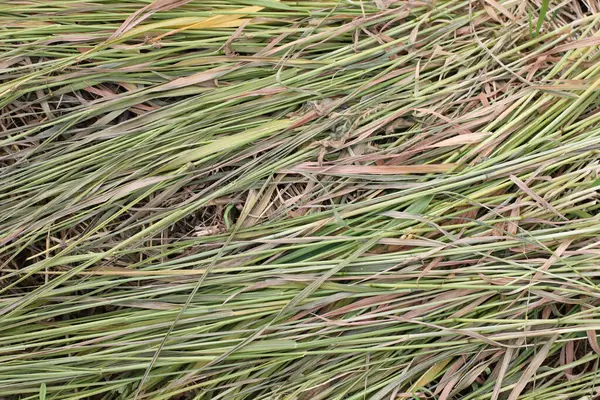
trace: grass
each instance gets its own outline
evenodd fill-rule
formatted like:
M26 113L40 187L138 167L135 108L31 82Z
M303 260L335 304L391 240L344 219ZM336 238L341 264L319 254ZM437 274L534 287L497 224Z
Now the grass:
M466 399L591 399L598 395L600 351L596 333L600 328L599 288L600 74L597 4L583 2L461 1L301 1L51 0L42 2L10 1L0 4L0 397L11 399Z

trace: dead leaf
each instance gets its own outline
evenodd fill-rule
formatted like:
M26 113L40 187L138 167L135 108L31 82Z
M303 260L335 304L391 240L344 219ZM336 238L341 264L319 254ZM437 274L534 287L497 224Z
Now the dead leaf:
M548 55L566 51L576 49L594 46L600 43L600 37L591 37L570 42L566 44L557 46L542 55Z
M383 166L362 166L358 165L336 166L321 166L316 163L309 162L298 165L290 170L292 173L299 172L309 172L327 175L359 175L363 174L370 175L387 175L410 174L445 173L452 170L457 164L435 164L413 165Z
M217 68L201 72L185 77L178 78L172 81L156 87L150 90L153 92L158 91L163 91L175 89L198 84L216 79L234 70L234 68L221 68Z
M548 259L538 270L532 279L535 281L539 279L548 268L554 264L562 255L565 251L571 244L574 240L566 240L560 244L554 253Z
M487 3L507 17L512 21L516 21L516 17L507 9L501 4L500 4L494 0L485 0L486 4Z
M481 141L490 136L490 133L484 132L479 133L471 133L459 135L439 142L428 146L432 148L453 146L460 145L477 143Z
M600 347L598 343L596 331L594 330L587 330L586 332L588 340L592 348L596 353L600 355Z
M507 371L512 357L513 352L513 348L509 347L505 352L494 387L492 395L491 400L497 400L502 386L502 382Z
M508 400L517 400L525 387L546 358L553 344L559 335L555 334L544 344L537 354L532 358L530 363L526 370L524 371L519 380L509 395Z
M131 14L111 36L109 39L114 39L129 31L155 13L161 11L166 11L188 3L190 0L155 0L155 1L143 7Z
M522 181L517 177L515 175L511 175L510 178L520 189L528 195L540 205L545 209L555 214L564 220L567 220L567 218L559 212L547 201L537 194L531 189Z

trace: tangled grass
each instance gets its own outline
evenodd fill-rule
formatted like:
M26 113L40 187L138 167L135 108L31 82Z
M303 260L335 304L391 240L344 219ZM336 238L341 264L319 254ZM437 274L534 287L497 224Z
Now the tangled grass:
M600 393L600 347L596 336L600 326L600 204L600 61L600 5L595 0L552 2L512 0L324 0L320 1L264 0L6 0L0 6L0 397L11 399L465 399L592 399Z

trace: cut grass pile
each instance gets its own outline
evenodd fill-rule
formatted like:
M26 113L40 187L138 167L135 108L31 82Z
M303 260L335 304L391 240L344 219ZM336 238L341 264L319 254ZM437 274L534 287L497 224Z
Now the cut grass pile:
M591 399L599 393L600 267L599 165L600 137L600 7L596 1L480 0L325 0L321 1L261 0L10 0L0 4L0 397L10 399L467 399Z

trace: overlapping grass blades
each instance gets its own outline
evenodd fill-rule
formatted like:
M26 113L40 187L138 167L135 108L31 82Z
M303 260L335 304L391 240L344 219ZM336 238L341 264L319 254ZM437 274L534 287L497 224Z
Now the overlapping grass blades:
M598 275L600 107L599 17L597 2L550 2L535 33L543 3L515 1L226 1L10 1L0 4L0 140L2 144L0 185L0 398L59 399L488 399L593 398L598 393L600 348L595 335L600 326Z

